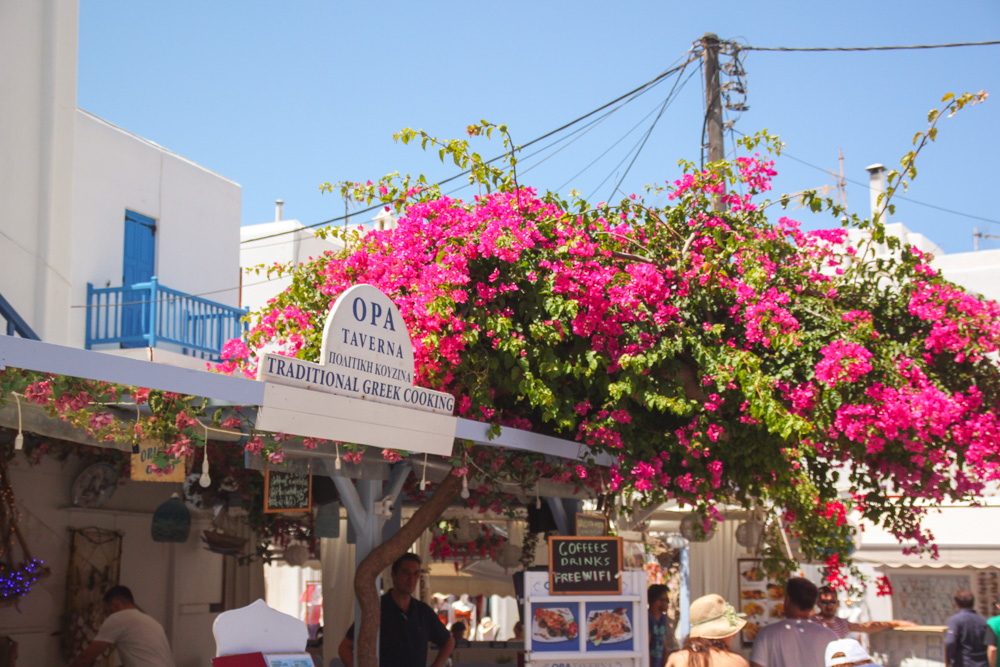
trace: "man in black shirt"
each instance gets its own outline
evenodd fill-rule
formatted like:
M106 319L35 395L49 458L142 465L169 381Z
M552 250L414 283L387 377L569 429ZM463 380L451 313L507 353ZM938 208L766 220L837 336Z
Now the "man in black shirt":
M441 648L431 667L442 667L454 649L455 641L433 610L426 604L412 597L419 581L421 569L421 560L416 554L406 553L393 564L391 571L393 587L381 597L381 617L379 639L379 662L382 667L425 667L429 640ZM347 667L354 667L354 626L352 626L338 648L338 655Z

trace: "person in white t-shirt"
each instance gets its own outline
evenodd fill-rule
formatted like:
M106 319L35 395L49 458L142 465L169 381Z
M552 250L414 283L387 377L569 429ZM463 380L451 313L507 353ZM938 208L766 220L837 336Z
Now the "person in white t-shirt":
M785 584L784 619L761 629L755 638L750 660L751 667L824 667L826 646L839 638L834 632L809 619L817 598L817 587L811 582L802 578L792 578Z
M130 590L123 586L114 586L106 592L103 599L106 618L91 644L74 659L69 667L89 667L113 645L116 649L124 667L176 667L166 635L160 623L137 608Z

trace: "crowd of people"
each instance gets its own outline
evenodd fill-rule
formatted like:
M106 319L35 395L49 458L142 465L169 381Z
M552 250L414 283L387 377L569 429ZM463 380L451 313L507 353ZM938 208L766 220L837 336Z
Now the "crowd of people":
M783 620L761 628L754 638L749 661L733 649L733 641L748 622L727 602L717 594L703 596L690 604L690 631L681 648L668 651L666 614L669 599L666 587L658 584L648 588L650 653L650 667L880 667L857 639L847 637L849 633L872 633L894 628L913 627L914 623L904 620L853 622L836 615L839 604L836 592L829 587L819 588L807 579L796 577L788 580L784 586ZM953 599L958 611L949 619L945 639L945 667L996 667L998 639L1000 635L1000 614L987 620L974 611L974 597L970 590L956 591Z
M839 599L832 588L818 588L806 578L790 578L784 585L783 619L760 629L754 638L749 660L733 650L733 643L748 621L717 593L704 596L690 604L690 631L679 650L669 650L667 614L670 599L667 587L658 583L648 587L650 667L880 667L858 640L848 637L849 633L871 633L916 625L904 620L853 622L838 616ZM426 665L429 641L439 646L433 665L440 667L446 664L456 644L465 640L467 628L457 621L449 632L431 608L413 597L422 564L415 554L406 554L394 563L391 570L393 588L381 598L380 664L395 667ZM112 648L116 648L124 665L173 667L174 663L162 625L138 609L129 589L117 585L103 596L106 618L93 642L73 660L72 667L90 665ZM998 614L986 619L975 611L972 591L962 588L953 597L957 612L949 618L944 640L945 667L996 667L1000 634L1000 599L995 605ZM0 667L12 667L18 658L17 643L0 636ZM340 644L338 654L346 665L353 665L353 626ZM524 635L520 621L514 630L518 640Z

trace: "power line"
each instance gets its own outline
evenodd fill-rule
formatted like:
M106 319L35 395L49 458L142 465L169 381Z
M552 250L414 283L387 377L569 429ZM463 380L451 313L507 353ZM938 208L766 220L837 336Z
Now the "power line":
M1000 45L1000 40L993 41L971 42L925 45L908 45L861 47L771 47L739 46L740 50L751 51L797 52L838 52L871 51L908 50L947 48L977 46Z
M654 120L638 148L635 152L626 170L618 180L609 199L613 198L614 194L619 188L645 146L655 127L665 111L674 99L674 92L679 92L677 87L680 82L680 74L662 106L658 115ZM683 88L695 72L691 72L693 73L681 84L681 88Z
M692 50L689 50L685 55L689 56L685 62L668 69L653 79L589 112L555 129L520 146L521 149L525 148L554 135L600 112L617 103L659 83L671 75L684 69L691 61ZM256 241L272 238L296 232L305 229L314 228L345 220L350 216L344 215L308 225L296 230L289 230L255 238ZM472 170L465 170L438 182L434 185L442 185L469 173ZM361 214L381 208L386 204L381 203L353 212L353 215ZM505 154L486 160L487 165L503 158Z
M897 194L893 196L898 199L944 212L959 216L982 221L994 224L1000 224L1000 220L995 220L942 207L913 199L904 195ZM796 157L783 150L780 156L789 158L792 160L829 174L831 171ZM844 176L844 180L851 183L862 187L869 188L870 184L858 181ZM737 130L737 134L745 135Z

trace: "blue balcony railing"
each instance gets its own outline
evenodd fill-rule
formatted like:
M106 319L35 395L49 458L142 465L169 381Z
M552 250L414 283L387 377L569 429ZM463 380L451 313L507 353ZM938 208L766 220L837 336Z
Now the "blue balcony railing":
M218 359L223 345L228 340L241 337L245 329L242 319L248 310L228 306L159 285L156 277L152 277L149 282L120 287L95 288L89 282L87 287L86 348L91 349L98 345L118 344L122 347L156 347L170 344L181 347L182 353L203 358Z
M25 338L35 340L40 340L38 336L16 311L10 303L0 294L0 320L4 320L6 334L12 336L16 335Z

